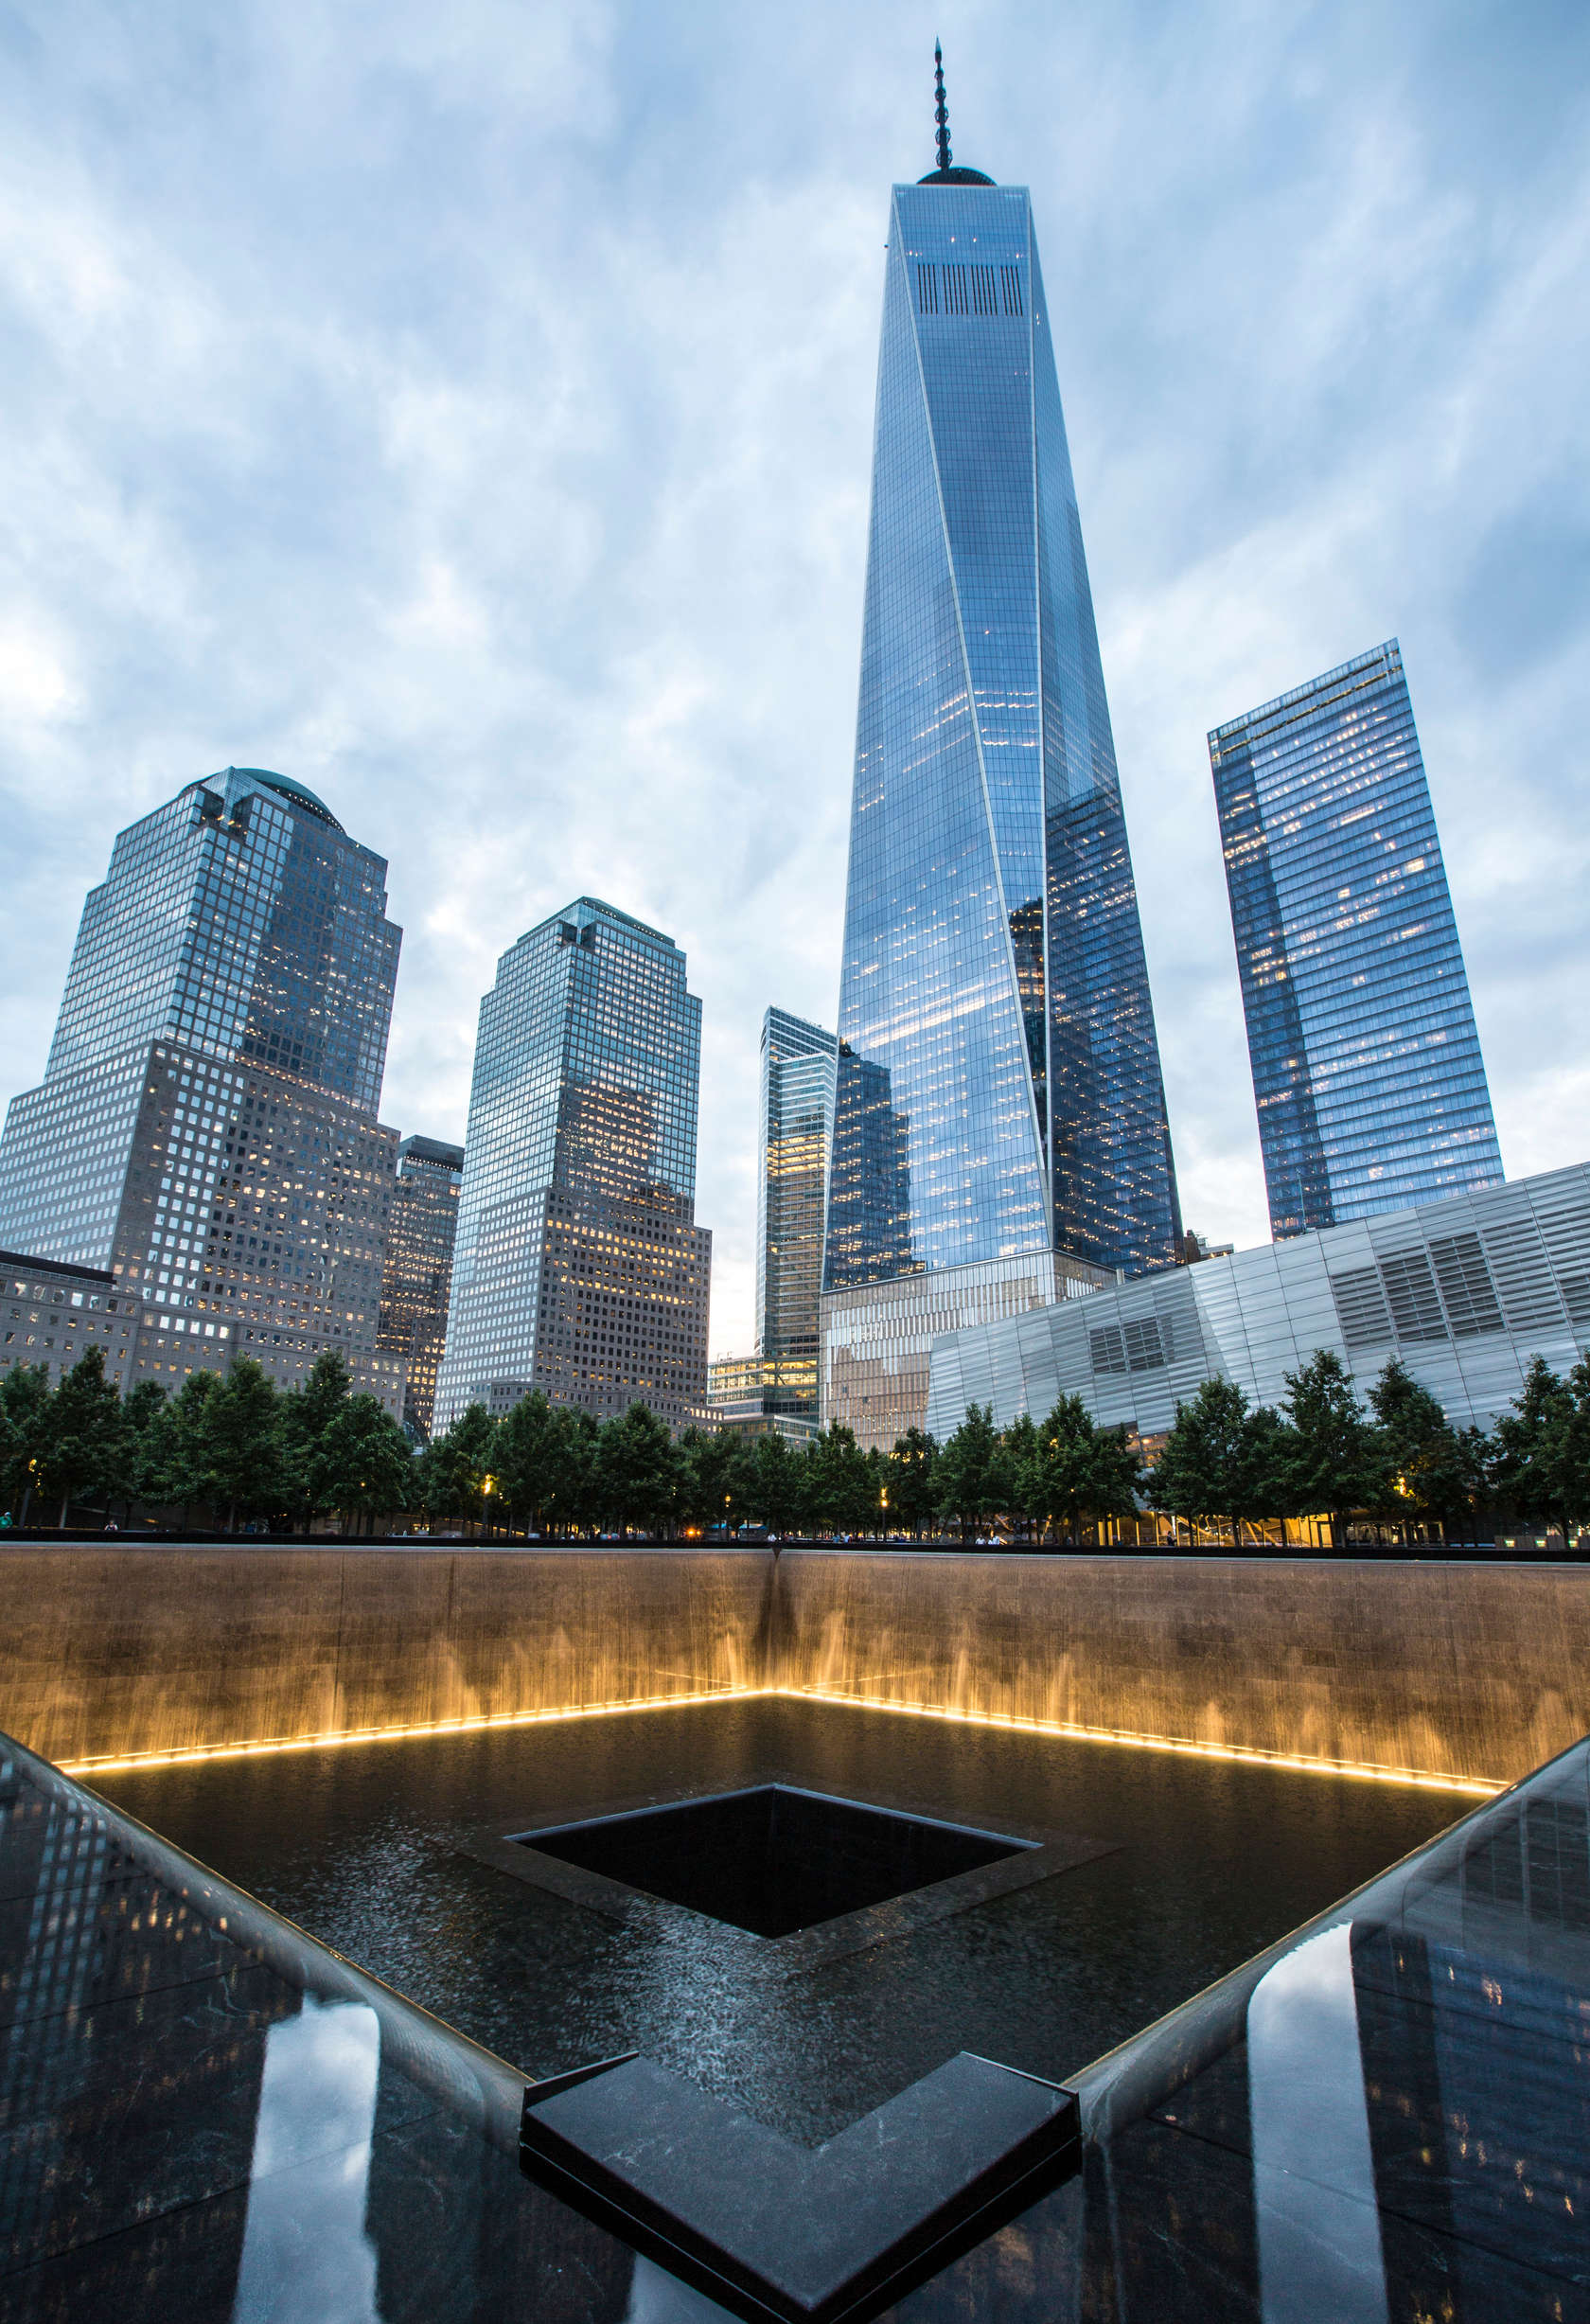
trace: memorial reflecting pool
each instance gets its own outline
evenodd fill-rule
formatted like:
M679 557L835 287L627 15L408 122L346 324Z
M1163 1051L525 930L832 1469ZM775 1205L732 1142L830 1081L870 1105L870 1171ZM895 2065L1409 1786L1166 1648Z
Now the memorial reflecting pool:
M634 2049L803 2141L826 2138L963 2049L1061 2082L1467 1813L1473 1800L1430 1789L855 1711L769 1695L504 1730L128 1771L97 1779L102 1795L501 2056L536 2077ZM510 1834L774 1782L1034 1842L993 1867L776 1942L645 1894L512 1862Z

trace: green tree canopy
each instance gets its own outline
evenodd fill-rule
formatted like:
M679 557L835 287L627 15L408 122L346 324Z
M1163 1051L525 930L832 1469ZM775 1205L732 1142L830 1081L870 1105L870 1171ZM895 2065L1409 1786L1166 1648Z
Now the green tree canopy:
M140 1381L127 1399L130 1443L128 1484L132 1494L149 1508L161 1508L180 1499L180 1420L176 1402L157 1380Z
M517 1519L530 1530L542 1530L558 1478L559 1436L554 1409L543 1390L537 1389L521 1398L499 1424L493 1457L499 1490Z
M317 1357L302 1386L290 1393L283 1400L279 1422L285 1497L299 1519L307 1522L315 1510L310 1470L316 1447L352 1393L347 1364L340 1350L327 1349Z
M771 1432L755 1440L750 1449L748 1480L744 1488L751 1514L777 1535L784 1535L798 1531L802 1520L802 1457L786 1438Z
M914 1427L896 1439L890 1457L889 1508L891 1517L917 1536L937 1516L938 1491L936 1481L937 1443L930 1433Z
M1090 1509L1095 1519L1136 1516L1147 1474L1142 1456L1124 1425L1095 1429Z
M340 1406L318 1442L311 1462L310 1491L317 1509L341 1515L344 1533L359 1519L369 1524L377 1514L396 1514L409 1507L415 1481L415 1464L412 1448L400 1426L374 1395L361 1392Z
M1042 1530L1047 1514L1041 1478L1042 1449L1038 1429L1030 1413L1020 1413L1000 1434L1005 1491L1005 1508L1011 1518Z
M1564 1381L1538 1356L1531 1361L1520 1393L1495 1425L1492 1473L1497 1498L1526 1521L1560 1527L1565 1546L1575 1537L1575 1521L1590 1511L1590 1367L1581 1358Z
M203 1479L203 1495L231 1533L239 1517L248 1519L271 1514L287 1499L283 1435L277 1391L256 1360L239 1357L199 1410L196 1431L196 1464Z
M1225 1520L1231 1524L1233 1543L1241 1547L1243 1519L1282 1514L1287 1488L1281 1465L1281 1440L1277 1416L1268 1407L1252 1410L1241 1385L1223 1376L1203 1380L1192 1399L1177 1403L1175 1423L1147 1480L1147 1498L1155 1507L1195 1521Z
M936 1472L940 1511L960 1522L963 1535L1010 1504L1012 1482L1010 1465L993 1424L992 1405L970 1404L961 1424L939 1451Z
M598 1520L597 1448L600 1431L595 1417L582 1408L560 1405L554 1410L554 1454L553 1481L545 1510L546 1522L555 1533L571 1534L592 1528Z
M638 1400L600 1430L596 1462L596 1489L604 1515L626 1535L632 1526L653 1533L665 1531L673 1510L682 1464L664 1422Z
M1062 1395L1034 1432L1033 1467L1028 1488L1034 1511L1045 1527L1057 1524L1066 1539L1074 1542L1093 1499L1097 1428L1081 1395Z
M103 1350L90 1347L62 1377L51 1402L41 1477L42 1493L60 1503L59 1525L65 1527L71 1500L101 1494L108 1499L117 1491L124 1463L125 1442L119 1393L115 1384L105 1377Z
M1023 1502L1044 1530L1057 1526L1066 1539L1074 1543L1086 1524L1135 1514L1142 1477L1142 1461L1122 1428L1099 1428L1081 1395L1062 1395L1041 1424L1006 1431L1006 1451L1025 1472Z
M1391 1515L1439 1522L1444 1528L1471 1513L1479 1482L1474 1441L1465 1442L1452 1427L1439 1400L1411 1375L1398 1357L1387 1361L1369 1391L1369 1404L1380 1434L1387 1508Z
M686 1524L703 1529L731 1522L734 1515L736 1440L726 1431L705 1429L692 1424L682 1431L678 1442L677 1512Z
M40 1481L50 1444L53 1398L47 1364L16 1366L0 1380L0 1458L4 1463L5 1496L19 1524L26 1524L31 1503L39 1496Z
M441 1437L433 1439L420 1461L417 1485L426 1512L433 1517L480 1518L484 1513L486 1480L496 1474L498 1427L482 1402L471 1402Z
M874 1530L878 1516L877 1488L870 1466L850 1428L835 1423L810 1441L804 1453L803 1503L806 1524L815 1532L852 1534Z
M1287 1429L1280 1444L1290 1507L1300 1513L1328 1512L1334 1541L1340 1542L1342 1522L1352 1511L1383 1507L1387 1492L1386 1458L1379 1435L1364 1410L1343 1361L1333 1350L1320 1349L1296 1372L1283 1375L1287 1392L1281 1402Z

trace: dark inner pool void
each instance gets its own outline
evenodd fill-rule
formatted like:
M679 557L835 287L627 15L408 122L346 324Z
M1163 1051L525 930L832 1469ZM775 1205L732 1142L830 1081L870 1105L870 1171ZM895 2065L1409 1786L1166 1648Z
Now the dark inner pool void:
M764 1938L778 1939L1021 1854L1032 1843L776 1783L514 1836L524 1846Z

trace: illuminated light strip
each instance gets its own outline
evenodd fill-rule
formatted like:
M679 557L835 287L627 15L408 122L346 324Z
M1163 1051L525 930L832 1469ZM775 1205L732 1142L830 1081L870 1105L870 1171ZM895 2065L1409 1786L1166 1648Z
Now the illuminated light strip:
M1510 1787L1508 1782L1453 1776L1329 1758L1280 1752L1254 1747L1215 1744L1087 1725L964 1710L801 1687L785 1687L768 1691L790 1698L1023 1732L1226 1761L1263 1765L1418 1787L1480 1798L1491 1798Z
M1453 1776L1242 1746L1216 1744L1097 1726L959 1709L802 1687L731 1687L607 1703L585 1704L455 1720L328 1731L310 1735L60 1762L62 1772L76 1776L201 1764L215 1761L574 1721L586 1718L772 1696L1000 1730L1391 1783L1486 1799L1510 1788L1505 1781Z
M698 1706L702 1703L747 1699L772 1694L780 1690L758 1687L724 1687L698 1692L424 1723L328 1731L309 1735L195 1747L181 1750L139 1752L58 1763L62 1773L76 1776L201 1764L215 1761L514 1728L614 1714Z

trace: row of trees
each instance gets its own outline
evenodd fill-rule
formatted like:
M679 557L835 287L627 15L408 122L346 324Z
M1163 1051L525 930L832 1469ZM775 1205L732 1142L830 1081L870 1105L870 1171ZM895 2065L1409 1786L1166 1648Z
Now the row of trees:
M74 1506L129 1517L135 1509L233 1530L263 1524L297 1528L331 1515L350 1533L414 1518L572 1538L606 1531L678 1535L757 1523L778 1533L869 1534L933 1528L947 1515L974 1521L988 1502L988 1479L1008 1474L1012 1454L979 1414L943 1451L919 1430L901 1440L891 1456L859 1450L850 1430L839 1427L800 1446L776 1436L751 1442L694 1428L673 1440L665 1423L639 1402L610 1422L532 1393L499 1423L478 1403L420 1451L373 1396L352 1393L342 1357L323 1354L301 1390L280 1393L255 1361L239 1358L225 1376L194 1372L175 1396L149 1381L121 1397L95 1349L52 1389L46 1369L17 1368L0 1382L0 1490L10 1523L66 1522ZM1115 1438L1099 1439L1104 1460L1122 1460Z
M1236 1382L1210 1378L1185 1403L1152 1465L1141 1461L1122 1431L1095 1429L1080 1398L1064 1399L1035 1431L1027 1418L997 1436L988 1410L976 1408L937 1457L940 1508L975 1522L998 1514L1070 1538L1143 1506L1228 1534L1238 1547L1248 1529L1289 1517L1326 1517L1338 1543L1351 1517L1460 1535L1490 1516L1556 1530L1570 1543L1590 1513L1590 1362L1581 1360L1564 1379L1535 1357L1519 1395L1491 1431L1453 1428L1438 1399L1395 1358L1387 1364L1363 1400L1339 1357L1322 1350L1286 1378L1280 1407L1253 1406Z
M52 1391L46 1367L17 1367L0 1381L0 1491L10 1522L66 1522L73 1505L130 1516L134 1507L204 1517L227 1529L270 1517L298 1526L328 1512L341 1513L349 1524L409 1507L415 1460L407 1436L375 1397L353 1393L341 1354L323 1355L302 1390L283 1394L252 1358L238 1358L225 1375L195 1371L174 1397L154 1380L139 1383L124 1398L105 1375L102 1351L92 1348Z
M1328 1513L1334 1539L1353 1513L1399 1525L1437 1526L1444 1535L1465 1532L1486 1514L1558 1530L1567 1544L1590 1514L1590 1362L1581 1360L1564 1379L1536 1357L1518 1396L1491 1430L1453 1428L1438 1400L1395 1359L1386 1365L1362 1402L1340 1358L1325 1350L1289 1375L1280 1409L1251 1407L1240 1386L1224 1379L1207 1380L1184 1405L1146 1481L1146 1499L1159 1510L1206 1523L1226 1523L1240 1545L1244 1522Z
M72 1506L179 1513L184 1522L298 1527L333 1514L349 1533L413 1517L571 1539L605 1531L673 1535L758 1524L779 1535L919 1535L949 1526L966 1535L1001 1519L1019 1536L1079 1541L1148 1507L1231 1533L1286 1517L1329 1514L1335 1537L1351 1514L1459 1532L1492 1510L1561 1530L1566 1541L1590 1512L1590 1361L1561 1378L1537 1357L1514 1404L1491 1432L1453 1429L1438 1401L1393 1360L1362 1401L1339 1357L1323 1351L1288 1376L1280 1408L1253 1407L1236 1383L1210 1379L1185 1404L1152 1466L1122 1429L1098 1428L1079 1396L1063 1397L1041 1424L1025 1415L999 1432L987 1407L974 1407L944 1446L913 1429L888 1453L863 1451L840 1426L803 1445L687 1428L678 1439L641 1403L608 1423L533 1393L498 1422L477 1404L421 1452L372 1395L353 1393L342 1357L323 1354L301 1390L283 1393L246 1357L223 1376L195 1372L176 1396L149 1381L121 1397L94 1349L52 1390L45 1369L17 1368L0 1382L0 1485L9 1522L67 1521Z

